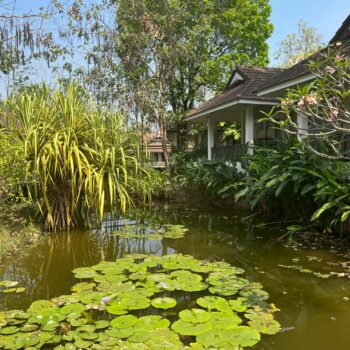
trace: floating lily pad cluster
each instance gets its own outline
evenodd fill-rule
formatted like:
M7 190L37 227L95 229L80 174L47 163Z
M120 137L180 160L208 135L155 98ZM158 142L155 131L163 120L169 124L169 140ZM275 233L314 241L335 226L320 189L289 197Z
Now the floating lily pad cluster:
M175 254L160 257L153 255L132 255L119 259L115 262L103 261L94 266L78 268L72 272L80 281L72 287L72 293L49 300L41 300L33 302L27 311L7 311L0 313L0 347L6 349L102 349L147 349L151 350L164 349L226 349L236 350L252 346L259 342L262 334L275 334L281 328L272 315L277 310L273 305L266 302L268 295L259 283L251 282L241 276L245 272L224 262L201 261L187 255Z
M144 226L137 225L133 226L126 226L119 230L113 231L113 234L119 236L126 238L146 238L152 240L160 240L164 238L176 239L184 237L188 230L182 225L165 225L161 227L153 228L149 226Z
M5 280L4 281L0 281L0 292L3 293L21 293L25 291L25 288L23 287L18 287L19 282L15 281Z

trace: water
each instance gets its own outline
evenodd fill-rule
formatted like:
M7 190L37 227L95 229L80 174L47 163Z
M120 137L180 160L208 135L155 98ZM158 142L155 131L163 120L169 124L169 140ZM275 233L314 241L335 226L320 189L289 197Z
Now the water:
M319 272L341 271L339 262L345 262L346 258L338 256L326 249L301 248L297 250L285 246L285 240L278 240L284 232L276 228L257 229L250 223L244 223L229 210L190 206L192 208L159 207L150 209L142 214L136 212L135 216L162 223L184 224L189 230L185 238L174 240L153 241L126 239L110 235L110 231L118 224L123 222L107 219L104 231L80 231L53 234L36 245L17 252L0 266L1 279L20 281L20 286L26 287L25 293L19 294L0 295L0 309L26 309L33 300L46 299L69 293L71 286L76 283L71 271L77 267L94 265L102 259L112 260L129 253L149 253L161 255L177 252L191 255L199 259L224 260L233 265L244 268L248 279L262 283L265 290L269 292L271 300L281 311L275 315L284 328L284 333L272 336L266 336L254 349L275 350L325 350L334 349L341 350L350 349L350 301L346 301L350 296L350 279L334 277L326 279L277 266L299 264ZM308 261L307 256L317 256L321 261ZM298 258L298 262L292 261Z

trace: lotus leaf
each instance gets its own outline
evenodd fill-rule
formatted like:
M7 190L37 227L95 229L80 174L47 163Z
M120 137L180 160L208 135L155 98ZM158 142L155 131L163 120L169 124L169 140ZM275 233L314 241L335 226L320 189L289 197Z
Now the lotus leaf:
M52 301L46 300L37 300L39 301L34 301L30 306L27 311L34 314L35 313L40 312L46 310L50 308L55 308L56 306Z
M92 341L82 340L84 339L78 338L75 341L75 346L80 349L86 349L90 347L93 343Z
M151 315L149 316L144 316L140 318L135 326L135 328L139 328L147 330L153 330L163 328L167 328L171 325L169 320L157 315Z
M252 306L259 302L267 300L269 298L269 294L266 291L262 290L262 286L260 284L256 283L251 283L238 293L247 300L246 301L247 305Z
M127 309L126 306L119 303L112 303L112 304L106 307L106 311L111 314L114 315L122 315L127 313Z
M95 325L90 325L90 324L88 325L84 325L76 329L76 331L80 332L84 332L93 333L95 331L96 327Z
M95 325L96 329L104 329L108 327L109 327L110 323L109 321L105 320L97 320L99 321L95 321Z
M239 312L243 312L247 309L246 300L246 299L242 297L238 297L240 298L230 300L228 301L230 308L234 311Z
M7 335L13 334L18 332L19 330L19 328L15 326L11 326L7 327L0 329L0 334Z
M228 302L228 301L221 297L215 296L207 296L200 298L196 301L198 305L208 309L209 311L214 309L225 312L231 312L231 308Z
M16 281L4 280L5 281L0 281L0 287L9 288L11 288L16 286L20 283Z
M32 324L27 324L23 326L20 329L21 332L32 332L38 329L39 327L38 325Z
M205 296L197 299L196 302L198 305L204 308L211 309L216 309L215 304L219 301L225 301L227 300L223 298L218 296Z
M75 318L71 319L67 319L67 320L70 324L71 326L76 327L80 327L86 324L87 323L86 319L81 319L83 318L78 319L74 319Z
M210 317L210 315L207 311L200 309L190 309L192 310L187 309L182 311L179 314L180 319L181 319L187 322L194 323L203 323L208 321Z
M162 297L164 298L159 298L153 299L151 303L153 307L163 309L168 309L173 307L176 306L177 303L175 299L167 297Z
M116 318L111 321L111 326L114 328L120 329L124 328L128 328L133 326L137 323L138 319L138 318L132 315L128 315L124 316L121 316Z
M148 280L156 282L161 282L165 281L170 280L169 276L163 273L153 273L155 274L151 274L146 277L147 279Z
M84 340L96 340L98 338L98 334L97 333L93 333L85 332L80 334L80 338Z
M237 316L238 315L232 313L216 312L211 312L210 315L210 322L215 329L229 329L233 328L237 326L242 322L241 318Z
M239 349L239 347L247 347L255 345L260 339L259 333L255 330L248 327L243 326L239 326L232 329L221 331L223 330L214 329L206 333L201 334L197 336L197 342L207 347L212 347L220 349Z
M261 316L257 316L253 319L248 322L249 326L254 329L261 333L266 334L272 335L277 333L281 330L280 324L271 317L266 317L259 315Z
M181 348L183 345L179 340L179 336L174 332L168 328L160 328L149 332L149 341L146 342L147 345L149 345L150 349L155 350L160 349L158 350L165 349L172 349L171 346L176 346Z
M131 310L140 310L148 308L151 304L151 300L145 297L143 298L127 299L127 303L125 299L124 303L130 311Z
M73 313L80 314L84 311L85 311L85 305L78 303L74 304L68 304L62 307L60 311L62 313L60 314L68 315Z
M109 336L122 339L127 338L133 334L134 332L134 328L130 327L126 327L128 328L110 329L108 329L105 331Z
M95 277L96 276L96 272L93 268L89 267L80 267L82 268L77 268L72 271L77 279L91 279Z
M176 333L183 335L192 336L196 336L203 333L208 332L212 327L213 326L209 323L197 323L187 322L181 319L174 322L171 327Z
M74 292L88 291L93 289L96 285L93 283L82 282L73 286L71 289Z
M136 343L143 343L148 340L149 336L149 331L145 329L137 328L132 335L127 338L128 341Z
M183 282L180 289L187 292L195 292L204 290L208 288L208 286L206 283L200 282L193 282L189 281L187 282Z
M217 294L223 296L230 296L234 295L238 292L238 288L236 286L226 285L222 284L224 285L214 286L210 287L209 289L210 293L215 294Z

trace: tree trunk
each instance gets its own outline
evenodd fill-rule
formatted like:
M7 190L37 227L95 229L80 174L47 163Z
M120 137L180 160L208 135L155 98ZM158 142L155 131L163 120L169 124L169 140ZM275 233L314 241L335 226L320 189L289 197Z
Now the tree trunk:
M161 138L163 154L164 156L165 167L168 172L170 169L169 159L169 155L167 147L167 131L163 120L159 120L159 126Z

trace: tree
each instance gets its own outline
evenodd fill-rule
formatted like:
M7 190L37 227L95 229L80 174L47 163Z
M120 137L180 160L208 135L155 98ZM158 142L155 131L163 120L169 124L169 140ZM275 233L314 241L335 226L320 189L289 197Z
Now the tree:
M9 95L11 82L13 86L20 81L26 80L25 76L17 77L15 74L19 67L26 65L33 59L39 59L44 58L48 63L56 59L62 53L62 49L55 43L53 33L47 29L47 20L51 19L58 11L54 1L46 7L41 7L35 12L29 11L21 13L17 10L15 0L6 1L0 0L0 74L5 75L7 82L7 95Z
M136 0L132 2L125 0L121 0L117 2L116 20L118 25L117 48L125 79L134 93L135 100L141 111L151 120L157 122L163 141L163 150L167 167L169 162L166 144L166 129L174 120L177 125L186 111L194 107L195 103L203 99L207 91L216 91L221 89L234 64L245 64L264 65L268 63L266 40L272 32L272 26L269 20L271 9L267 0L209 1L162 0L157 2L149 0Z
M305 59L312 54L320 50L324 45L323 40L323 36L317 33L316 29L310 26L301 19L298 24L298 29L297 33L288 34L286 38L280 42L279 47L275 53L275 59L280 61L280 65L283 67L290 67L301 61Z
M310 70L315 76L315 81L303 87L289 91L286 97L281 101L281 108L272 110L267 118L286 133L299 136L303 146L321 158L336 160L350 160L350 146L349 142L350 132L350 49L349 44L343 44L338 42L320 52L317 59L309 63ZM303 129L299 128L301 124L305 126ZM298 116L299 124L295 117Z

